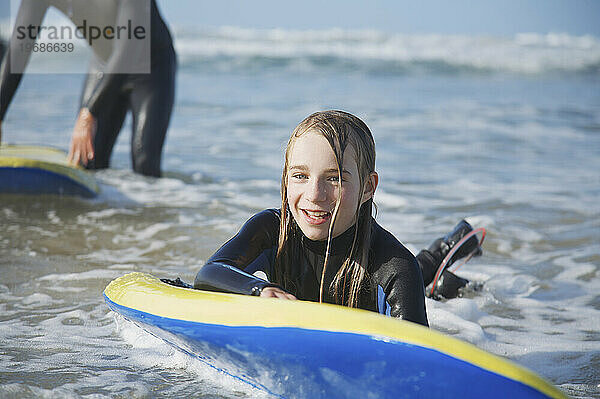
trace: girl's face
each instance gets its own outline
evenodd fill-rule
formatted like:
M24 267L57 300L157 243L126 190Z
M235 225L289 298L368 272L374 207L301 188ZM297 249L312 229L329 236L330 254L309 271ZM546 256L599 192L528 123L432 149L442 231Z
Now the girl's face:
M287 199L292 216L306 237L312 240L326 240L340 187L338 176L337 162L333 151L327 139L320 134L309 130L293 142L289 155L287 177ZM355 153L351 146L347 146L344 155L341 190L341 201L332 237L338 236L354 224L359 199L361 204L371 198L374 190L367 189L364 194L359 181L358 170Z

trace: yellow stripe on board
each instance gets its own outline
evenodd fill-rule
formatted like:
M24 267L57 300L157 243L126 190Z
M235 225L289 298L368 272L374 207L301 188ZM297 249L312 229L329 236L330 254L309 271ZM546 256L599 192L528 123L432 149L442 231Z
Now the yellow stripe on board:
M67 160L66 155L63 151L54 148L34 146L0 145L0 167L19 168L31 168L43 170L51 172L68 177L80 185L86 187L92 192L99 193L99 187L95 179L86 171L83 168L69 164Z
M514 363L477 348L472 345L422 326L359 309L351 309L340 306L301 301L288 301L247 296L186 289L169 285L148 274L140 273L130 273L111 282L104 291L105 295L116 304L129 308L167 318L210 324L230 326L292 327L313 330L354 333L391 339L432 349L527 385L553 398L567 398L562 392L534 373Z

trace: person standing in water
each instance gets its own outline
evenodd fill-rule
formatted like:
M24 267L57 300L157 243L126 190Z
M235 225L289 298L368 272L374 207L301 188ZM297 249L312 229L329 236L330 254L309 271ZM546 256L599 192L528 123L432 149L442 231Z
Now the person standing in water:
M134 172L150 176L160 176L162 151L173 107L175 92L176 58L171 35L160 14L155 0L22 0L15 23L15 28L0 70L0 139L2 122L19 84L40 30L45 27L40 26L49 7L54 7L63 13L78 27L89 28L83 32L79 31L93 50L94 55L81 97L80 106L73 131L68 158L73 164L81 164L90 169L100 169L109 167L112 150L128 111L132 113L131 159ZM133 40L131 26L138 29ZM97 30L102 33L97 39L94 35ZM125 33L120 28L129 28ZM143 36L144 40L134 40Z
M331 303L378 312L427 326L424 287L432 281L435 272L450 248L472 228L463 220L449 236L436 240L428 250L421 251L417 258L389 232L373 219L373 197L379 181L375 166L375 144L368 126L353 114L333 110L311 114L294 129L287 145L281 183L281 208L264 210L250 218L236 235L213 254L196 275L194 288L292 300L297 299ZM477 239L473 238L457 258L479 249Z

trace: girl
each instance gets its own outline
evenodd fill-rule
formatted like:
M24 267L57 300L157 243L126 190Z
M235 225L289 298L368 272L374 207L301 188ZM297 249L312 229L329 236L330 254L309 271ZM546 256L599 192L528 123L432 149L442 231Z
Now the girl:
M324 111L310 115L295 128L287 145L281 184L281 209L268 209L257 214L247 221L238 234L220 248L199 271L195 279L194 288L287 299L298 299L331 303L375 311L418 323L427 326L422 268L426 271L430 282L437 267L452 245L447 238L437 240L429 251L421 251L419 264L411 252L390 233L380 226L372 217L373 197L378 184L378 176L375 170L375 144L369 128L358 117L342 111Z

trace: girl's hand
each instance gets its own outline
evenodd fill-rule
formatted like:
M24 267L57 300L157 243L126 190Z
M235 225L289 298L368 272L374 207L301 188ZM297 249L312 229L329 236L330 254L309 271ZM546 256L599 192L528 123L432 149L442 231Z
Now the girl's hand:
M269 298L276 298L288 300L297 300L297 298L293 295L282 290L282 289L275 287L264 287L261 292L260 297Z
M95 134L96 126L96 119L87 108L82 108L76 121L72 136L68 158L69 162L76 165L80 164L87 165L88 161L92 160L94 157L93 138Z

